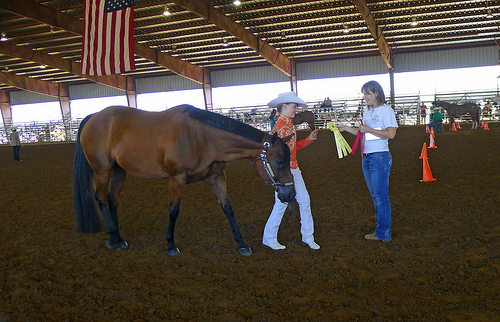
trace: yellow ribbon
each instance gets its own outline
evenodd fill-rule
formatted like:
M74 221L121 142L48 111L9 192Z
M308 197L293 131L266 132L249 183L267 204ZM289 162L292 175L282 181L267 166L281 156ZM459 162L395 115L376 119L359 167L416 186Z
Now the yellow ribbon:
M334 134L338 154L339 158L343 158L345 155L349 154L352 150L351 148L338 129L335 123L329 121L328 126L328 127Z

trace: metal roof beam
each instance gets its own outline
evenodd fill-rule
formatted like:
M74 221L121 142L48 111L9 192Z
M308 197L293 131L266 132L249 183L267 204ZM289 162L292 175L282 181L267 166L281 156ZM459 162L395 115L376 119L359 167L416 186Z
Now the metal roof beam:
M220 12L212 6L201 0L173 0L174 3L200 16L239 39L253 49L265 59L288 76L292 76L292 61L286 56L263 40L258 37L230 18Z
M21 76L10 73L0 73L0 82L11 86L20 89L47 95L55 97L59 97L59 84L53 82L40 80L38 79L25 76Z
M370 32L375 41L384 60L389 69L393 69L392 64L392 52L390 47L388 43L385 38L381 29L377 24L374 18L370 9L369 9L365 0L353 0L353 2L362 16L365 21Z
M127 81L126 76L119 75L99 76L90 76L81 74L81 64L71 60L61 59L51 55L38 51L34 51L28 48L11 45L7 42L0 42L0 54L2 54L23 59L27 61L31 61L46 65L77 75L81 76L94 82L117 88L124 91L127 91Z
M79 35L83 35L83 21L71 15L65 14L58 11L37 3L31 0L17 0L15 1L0 1L0 8L4 9L19 15L69 31ZM208 78L208 72L202 68L180 59L150 48L149 46L135 42L134 46L136 54L160 65L179 75L187 78L201 84Z

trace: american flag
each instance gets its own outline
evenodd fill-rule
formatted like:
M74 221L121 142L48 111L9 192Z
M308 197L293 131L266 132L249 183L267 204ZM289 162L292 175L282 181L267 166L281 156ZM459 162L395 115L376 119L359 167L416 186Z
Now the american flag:
M95 76L116 74L135 69L133 32L134 24L134 0L85 0L84 5L84 26L81 59L82 57L81 70L82 74Z

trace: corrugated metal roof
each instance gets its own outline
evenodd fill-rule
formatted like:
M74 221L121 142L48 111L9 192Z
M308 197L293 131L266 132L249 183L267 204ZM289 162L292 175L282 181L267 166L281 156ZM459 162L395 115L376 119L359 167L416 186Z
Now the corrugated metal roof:
M236 68L256 67L275 68L276 74L288 76L279 68L293 61L299 66L318 68L316 72L298 69L302 75L322 73L320 59L332 67L338 75L345 74L343 68L359 64L372 66L375 73L392 59L401 63L413 57L404 54L424 53L434 60L432 50L489 47L488 52L497 46L496 39L500 37L499 19L500 15L500 1L466 0L462 1L440 0L402 1L398 0L376 1L355 0L351 1L263 0L243 0L239 7L226 0L135 0L134 38L138 44L157 51L157 55L168 58L173 66L187 65L199 74L208 71L213 73L214 84L223 83L219 75L239 75L250 82L257 81L246 71L227 71ZM81 24L84 0L17 0L0 2L0 31L6 34L8 41L0 43L0 86L0 90L13 90L24 80L35 79L57 84L93 83L92 79L78 75L76 71L61 67L80 62L82 36L69 28L67 23L73 19L75 25ZM160 62L153 61L136 54L135 58L137 69L119 76L134 77L139 87L152 81L137 81L145 77L180 75L194 81L180 68L174 72ZM225 24L212 17L205 17L193 8L210 8L227 20ZM57 61L57 67L47 61L45 69L41 70L39 54L47 54ZM261 49L264 44L270 45L271 52L257 51L248 44L257 41ZM166 5L171 13L170 17L162 15ZM40 8L51 10L49 15L41 14ZM390 49L390 53L384 55L384 46ZM241 78L233 77L235 84L241 82ZM451 55L453 59L472 59ZM492 18L487 18L488 9L493 13ZM362 13L364 5L368 10L368 14ZM419 24L410 26L413 19ZM222 46L225 40L229 46ZM205 81L198 78L197 83Z

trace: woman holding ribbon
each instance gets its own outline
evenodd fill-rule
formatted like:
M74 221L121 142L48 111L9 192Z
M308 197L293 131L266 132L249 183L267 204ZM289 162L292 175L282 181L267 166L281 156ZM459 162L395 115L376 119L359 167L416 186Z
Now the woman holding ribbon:
M362 167L366 183L373 200L375 209L376 227L375 232L364 235L364 239L385 242L391 242L391 206L388 192L390 171L392 163L392 157L389 151L388 140L395 137L398 125L395 116L394 110L385 103L385 94L380 84L375 81L370 81L362 86L361 90L367 106L364 110L362 122L358 129L341 125L338 126L339 131L346 131L354 135L362 134Z

